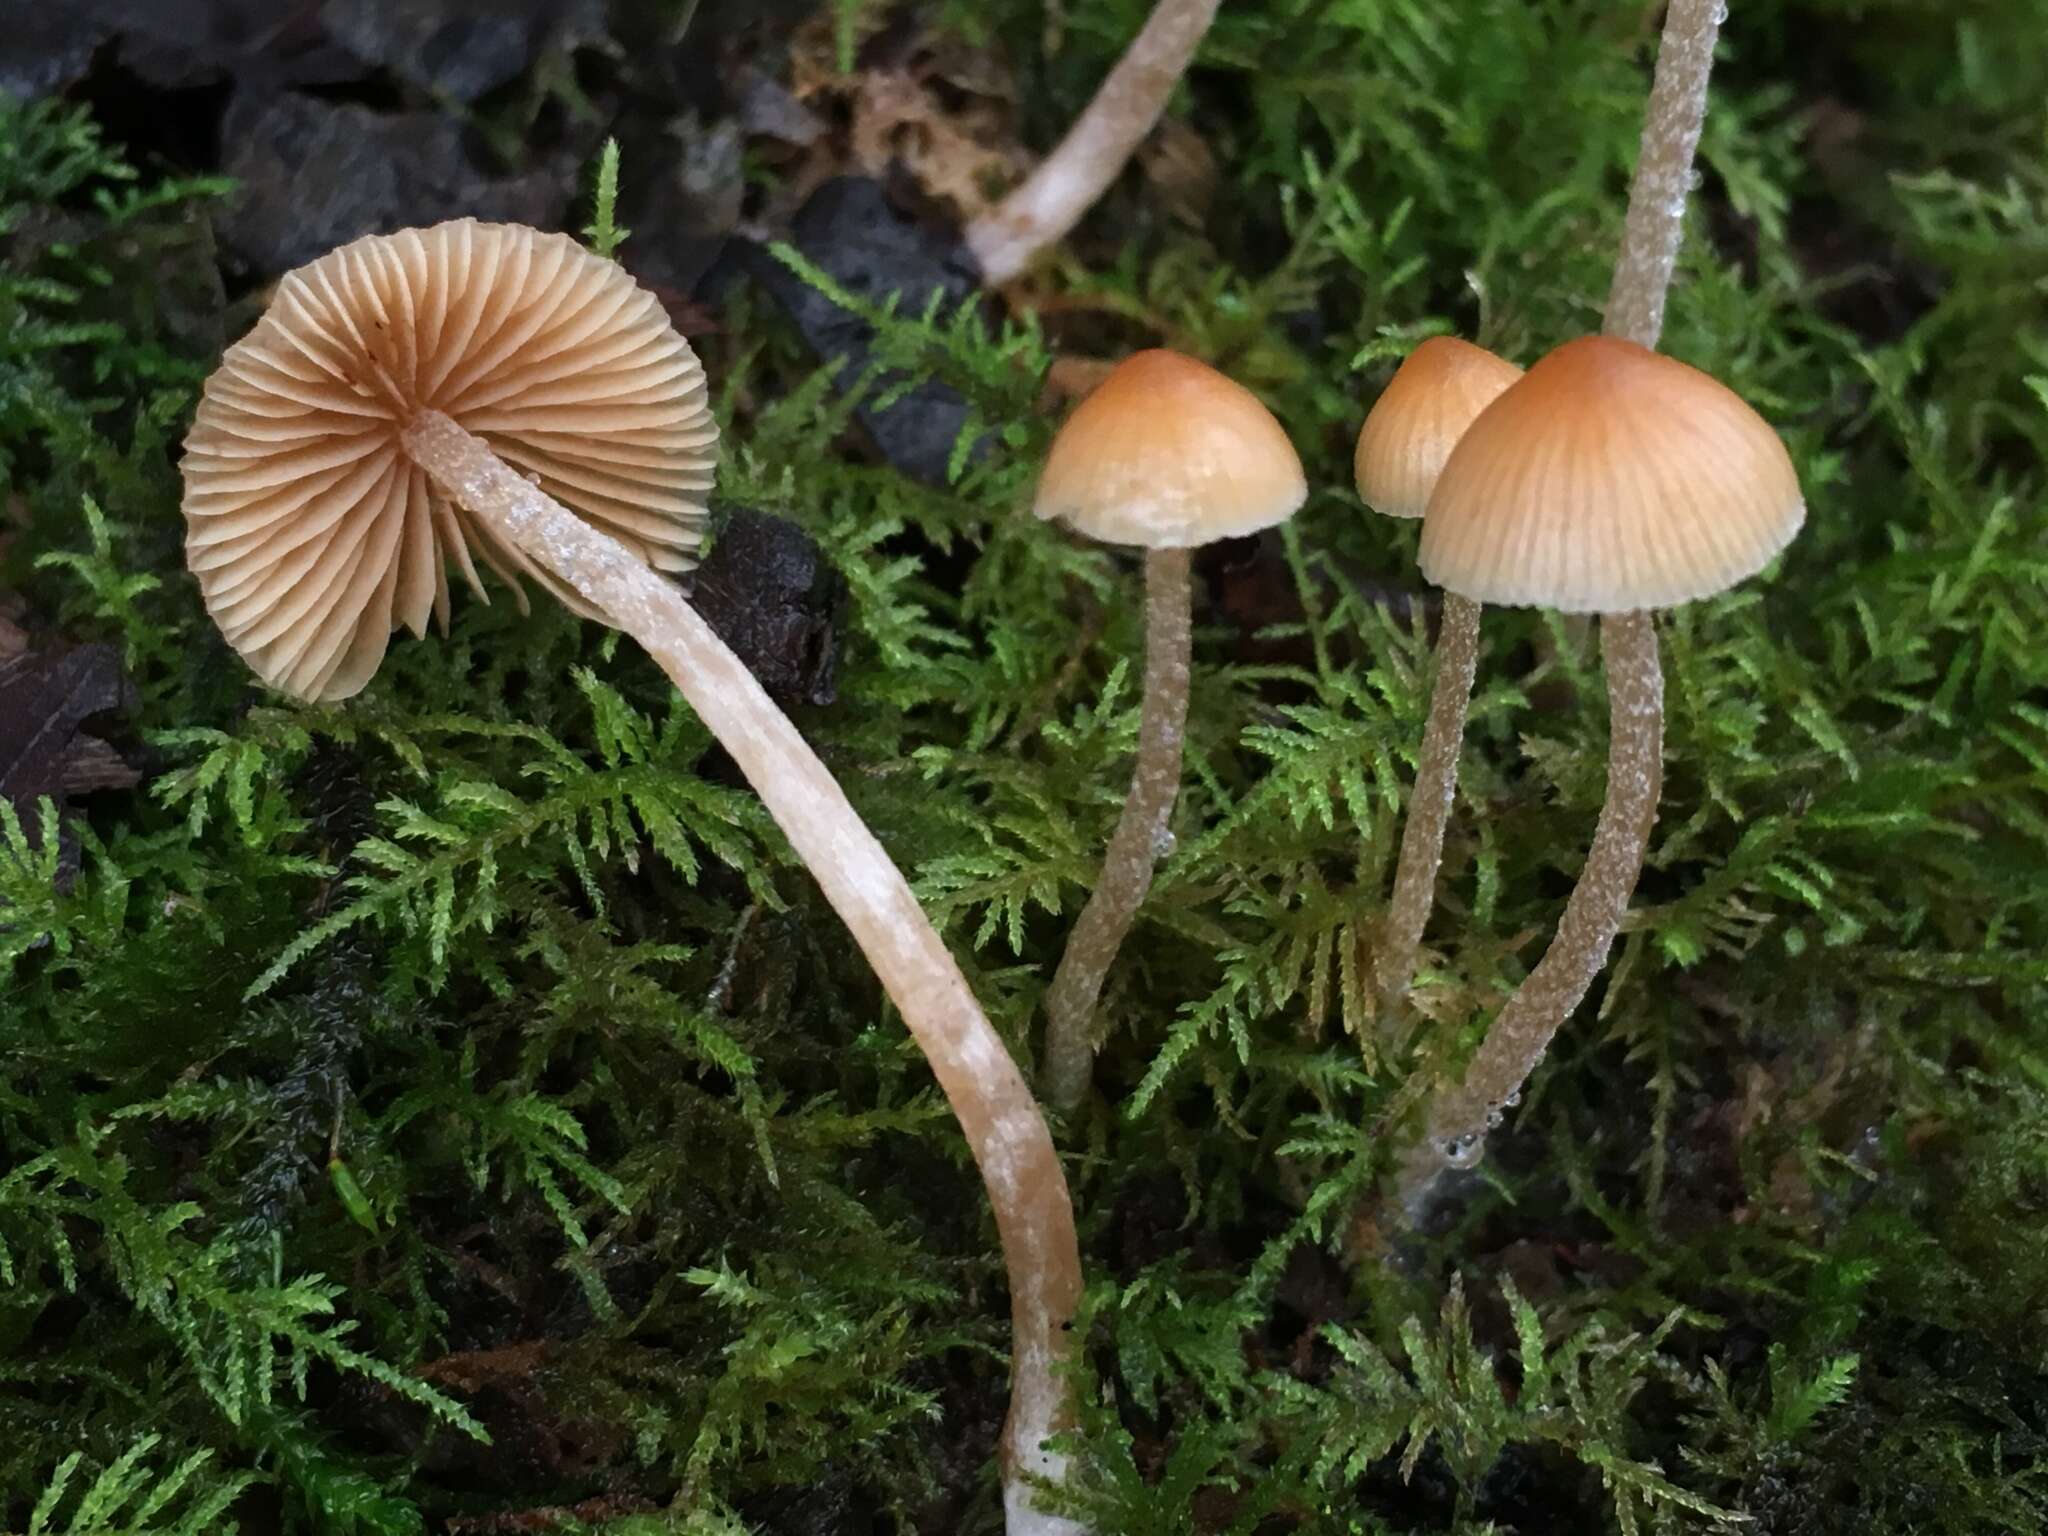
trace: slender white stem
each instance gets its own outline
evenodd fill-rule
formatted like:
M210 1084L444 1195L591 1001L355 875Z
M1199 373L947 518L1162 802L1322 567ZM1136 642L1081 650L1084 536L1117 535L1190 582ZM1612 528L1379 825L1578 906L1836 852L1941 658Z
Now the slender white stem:
M1220 0L1159 0L1148 21L1058 146L1020 186L970 224L965 236L989 283L1004 283L1023 271L1041 251L1064 237L1108 188L1157 121L1218 9Z
M1477 662L1482 604L1456 593L1445 592L1436 655L1437 669L1384 932L1378 967L1383 1015L1391 1023L1412 981L1416 955L1433 905L1444 839L1456 788L1464 728Z
M1072 1111L1086 1094L1097 1043L1094 1016L1101 988L1151 883L1154 866L1164 850L1181 781L1190 676L1191 634L1190 550L1179 548L1147 551L1145 667L1137 757L1131 787L1105 855L1100 877L1072 931L1044 1003L1047 1022L1044 1086L1047 1100L1062 1111Z
M1066 1461L1043 1444L1071 1420L1061 1368L1071 1352L1070 1329L1081 1295L1081 1271L1071 1202L1050 1132L1023 1078L904 879L817 756L754 678L669 582L502 463L486 443L440 413L426 410L407 425L403 446L441 493L487 523L647 649L735 761L859 944L928 1060L961 1125L989 1192L1008 1269L1013 1313L1012 1399L1002 1447L1010 1536L1072 1536L1078 1527L1032 1509L1027 1474L1063 1481Z

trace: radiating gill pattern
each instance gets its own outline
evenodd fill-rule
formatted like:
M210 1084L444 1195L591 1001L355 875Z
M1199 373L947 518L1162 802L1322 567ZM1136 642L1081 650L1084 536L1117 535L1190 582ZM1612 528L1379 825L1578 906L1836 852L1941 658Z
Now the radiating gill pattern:
M446 631L451 563L480 598L479 561L508 583L524 610L524 576L579 613L587 606L461 508L447 503L403 454L400 431L421 410L438 410L487 440L505 461L658 570L687 570L701 541L718 440L701 366L656 299L619 267L560 235L465 220L358 240L285 277L256 329L229 351L200 402L183 460L189 565L222 632L266 682L304 699L344 699L368 682L397 626L421 635L431 614Z

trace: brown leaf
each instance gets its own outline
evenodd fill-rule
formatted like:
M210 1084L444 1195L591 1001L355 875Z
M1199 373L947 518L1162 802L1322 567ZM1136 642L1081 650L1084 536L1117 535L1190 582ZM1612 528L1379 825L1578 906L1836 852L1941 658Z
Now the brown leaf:
M74 738L63 772L62 789L66 795L81 795L104 789L132 787L141 776L112 746L96 737L81 735Z
M873 34L858 52L855 70L843 75L837 68L836 39L830 26L813 22L792 39L788 97L823 122L842 117L848 125L843 150L823 134L811 141L811 153L820 163L810 185L851 168L883 182L900 172L963 224L980 213L1030 169L1031 159L1017 140L1015 90L1008 69L997 56L965 46L937 32L911 28Z
M0 630L0 795L12 805L27 830L36 824L38 799L48 795L62 813L68 795L132 786L140 776L110 746L80 731L93 716L132 707L133 691L122 670L118 649L105 644L25 650L26 636L11 624ZM60 850L59 887L67 886L77 868L77 850L67 835Z
M417 1366L415 1374L424 1380L468 1394L476 1394L487 1385L524 1385L553 1353L553 1345L546 1339L533 1339L486 1349L453 1352Z
M926 195L947 205L964 225L983 211L1024 173L1025 159L1014 145L1003 142L996 112L974 108L949 110L910 69L874 69L863 74L853 104L851 153L854 164L870 176L885 178L893 163L903 167Z
M1171 118L1163 120L1138 150L1137 158L1141 171L1154 188L1167 212L1180 222L1199 229L1207 217L1218 183L1218 167L1213 153L1201 135L1187 124Z

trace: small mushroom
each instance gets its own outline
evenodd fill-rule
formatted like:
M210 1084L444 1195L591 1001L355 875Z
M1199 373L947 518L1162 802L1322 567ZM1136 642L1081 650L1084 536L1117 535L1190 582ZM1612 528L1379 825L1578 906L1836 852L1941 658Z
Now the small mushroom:
M1453 337L1435 337L1421 343L1400 366L1363 423L1353 461L1359 497L1382 515L1420 519L1455 443L1485 408L1522 375L1522 370L1479 347ZM1437 669L1377 965L1384 1012L1391 1018L1410 983L1421 938L1431 909L1446 827L1455 792L1465 718L1477 662L1481 604L1455 592L1445 592L1436 655Z
M1612 720L1607 794L1586 860L1549 949L1494 1020L1460 1084L1437 1095L1421 1156L1436 1166L1471 1166L1483 1151L1484 1139L1603 965L1641 870L1661 784L1662 681L1652 612L1719 593L1760 570L1789 543L1803 522L1804 506L1793 465L1777 433L1731 390L1700 371L1628 340L1598 335L1575 340L1549 353L1480 414L1450 454L1430 499L1419 554L1428 579L1477 603L1542 606L1573 614L1598 614Z
M1100 540L1145 547L1146 609L1145 665L1138 750L1132 786L1106 853L1101 875L1076 924L1046 996L1047 1036L1043 1088L1053 1106L1070 1111L1086 1093L1095 1047L1093 1017L1102 984L1151 882L1154 863L1167 849L1181 774L1191 649L1191 547L1258 531L1287 519L1306 499L1305 474L1287 434L1253 394L1207 365L1165 349L1138 352L1120 363L1077 408L1055 437L1038 488L1034 510Z
M626 630L650 653L739 766L853 935L917 1040L958 1118L989 1191L1009 1271L1014 1335L1012 1398L1001 1457L1013 1531L1072 1531L1031 1506L1031 1478L1062 1479L1065 1459L1044 1444L1069 1419L1062 1370L1082 1284L1073 1214L1057 1152L1030 1090L902 876L811 748L747 670L659 570L684 567L697 546L716 437L700 365L654 299L619 268L562 236L466 220L356 241L283 278L268 311L207 383L184 455L190 561L211 615L264 680L303 698L342 699L368 682L397 623L416 630L447 608L446 561L478 588L472 553L512 581L524 574L577 610Z

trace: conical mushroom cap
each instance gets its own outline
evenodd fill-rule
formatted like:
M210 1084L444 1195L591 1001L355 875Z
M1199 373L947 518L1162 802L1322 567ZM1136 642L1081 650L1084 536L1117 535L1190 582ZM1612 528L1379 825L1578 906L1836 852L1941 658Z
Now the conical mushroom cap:
M1284 430L1257 397L1219 372L1182 354L1156 348L1134 354L1118 365L1072 414L1054 439L1038 487L1034 511L1106 542L1161 548L1187 547L1253 532L1281 522L1301 506L1307 494L1304 470Z
M516 575L523 572L579 613L587 607L461 508L447 503L402 451L401 432L419 410L438 410L489 442L502 459L659 570L688 569L701 539L718 438L700 365L655 298L620 268L562 235L466 220L360 239L284 277L257 327L229 350L204 390L183 456L188 564L223 635L267 683L305 699L344 699L369 681L397 625L422 635L430 613L446 628L450 561L482 597L475 559L493 568L526 603Z
M1523 375L1522 370L1480 347L1453 337L1433 337L1419 344L1402 363L1368 415L1359 434L1354 459L1356 485L1362 501L1385 516L1422 518L1437 480L1456 443L1484 409Z
M1435 585L1485 603L1541 606L1578 614L1668 607L1720 592L1757 571L1787 545L1803 522L1804 506L1790 457L1773 429L1727 387L1696 369L1630 342L1598 335L1569 342L1542 359L1480 414L1450 455L1428 505L1420 545L1421 569Z

